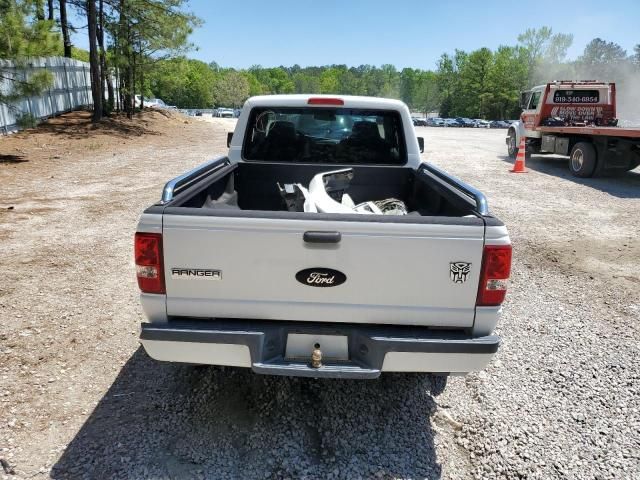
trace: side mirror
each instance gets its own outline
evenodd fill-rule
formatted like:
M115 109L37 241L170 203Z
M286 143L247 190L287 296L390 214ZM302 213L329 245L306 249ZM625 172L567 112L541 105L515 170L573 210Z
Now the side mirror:
M419 146L420 153L423 153L424 151L424 138L422 137L417 137L418 142Z
M531 92L523 92L521 93L520 102L520 107L523 109L527 109L527 108L531 94Z
M230 147L233 135L234 132L228 132L227 135L227 147Z

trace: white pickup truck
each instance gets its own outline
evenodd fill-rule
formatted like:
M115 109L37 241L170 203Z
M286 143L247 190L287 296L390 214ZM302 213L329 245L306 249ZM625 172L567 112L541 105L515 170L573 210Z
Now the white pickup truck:
M484 368L497 351L500 339L492 334L501 312L511 265L511 243L504 224L489 213L484 194L420 159L424 141L416 136L408 108L398 100L343 96L277 95L250 98L245 104L234 131L228 138L229 152L166 183L161 201L143 211L135 238L135 259L143 309L150 322L142 324L141 341L150 357L163 361L248 367L256 373L329 378L376 378L383 372L428 372L440 375L461 374Z

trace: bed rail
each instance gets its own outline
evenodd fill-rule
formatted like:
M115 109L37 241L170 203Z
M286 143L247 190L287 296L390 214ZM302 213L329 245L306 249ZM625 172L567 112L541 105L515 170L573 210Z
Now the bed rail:
M489 215L489 210L486 197L483 193L459 179L453 176L429 163L424 163L420 166L422 168L446 183L450 185L470 199L475 204L477 212L481 215Z
M167 182L164 187L160 204L165 204L169 202L179 193L195 183L227 166L231 163L227 156L218 156L213 159L200 165L197 167Z

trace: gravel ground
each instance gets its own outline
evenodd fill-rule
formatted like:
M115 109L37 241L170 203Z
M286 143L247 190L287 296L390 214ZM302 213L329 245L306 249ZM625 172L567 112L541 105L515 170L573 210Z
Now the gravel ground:
M613 179L576 179L568 173L567 161L559 157L534 156L527 162L530 173L517 175L507 172L503 131L469 131L421 129L429 144L426 158L480 188L488 195L490 207L508 226L514 247L512 283L498 332L504 340L496 359L484 372L451 382L441 401L452 404L452 413L463 425L455 439L468 453L475 478L540 478L605 479L640 478L640 367L638 338L640 314L639 284L640 246L636 241L640 227L640 174L637 170Z
M486 371L451 379L443 395L432 398L428 379L419 375L384 375L378 382L326 381L259 376L241 369L195 368L152 362L137 345L138 323L144 318L138 304L132 259L132 236L139 213L159 196L162 182L222 150L234 120L222 119L184 123L180 118L153 118L138 132L112 130L99 137L54 134L0 140L0 148L28 162L0 164L0 259L0 455L15 472L0 478L50 477L55 478L516 478L609 479L640 478L640 408L638 343L640 246L635 241L640 230L640 172L613 179L578 180L568 175L565 160L537 156L528 161L529 174L512 175L505 157L504 131L417 128L428 146L424 157L485 191L492 210L508 225L514 244L513 280L499 331L504 344Z

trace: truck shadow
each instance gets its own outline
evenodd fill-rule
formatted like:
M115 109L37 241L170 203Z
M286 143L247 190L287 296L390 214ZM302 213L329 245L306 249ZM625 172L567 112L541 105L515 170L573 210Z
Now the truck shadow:
M538 155L532 155L526 157L526 167L544 174L551 175L599 190L619 198L640 198L640 167L630 172L625 172L615 176L596 178L581 178L573 176L570 172L568 166L568 159L556 156ZM513 165L514 160L508 156L502 156L501 159L505 162Z
M139 348L125 365L110 388L52 469L51 478L274 478L372 478L441 478L441 468L436 459L430 416L435 413L435 403L428 393L429 381L424 375L387 375L376 381L320 380L256 375L247 369L226 369L207 367L192 367L154 362Z

